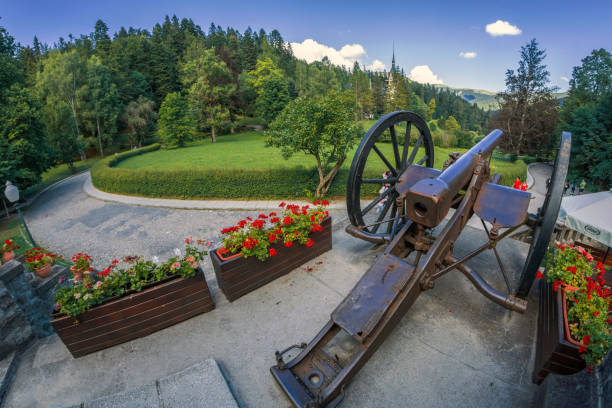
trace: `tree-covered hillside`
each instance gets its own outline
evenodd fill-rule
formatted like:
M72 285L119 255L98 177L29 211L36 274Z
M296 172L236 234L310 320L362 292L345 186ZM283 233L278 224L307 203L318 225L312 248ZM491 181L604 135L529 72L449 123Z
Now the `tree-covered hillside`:
M191 19L167 16L163 22L155 25L152 30L130 27L111 34L104 21L98 20L90 33L60 38L53 45L41 44L35 36L31 46L20 46L4 29L0 29L0 113L2 121L0 128L0 182L10 179L24 187L37 182L42 171L54 164L66 163L71 167L73 160L93 154L103 155L121 148L139 146L150 140L174 135L179 127L182 141L168 140L168 146L179 145L190 138L210 134L214 142L217 135L230 132L246 124L248 117L258 117L265 126L292 100L298 97L322 96L333 90L351 92L357 105L355 120L373 119L392 110L401 109L413 110L444 128L445 123L458 123L462 130L480 132L485 126L489 114L450 91L408 80L399 66L389 72L371 72L359 67L340 67L332 65L327 58L311 63L297 59L278 31L224 29L214 23L205 31Z

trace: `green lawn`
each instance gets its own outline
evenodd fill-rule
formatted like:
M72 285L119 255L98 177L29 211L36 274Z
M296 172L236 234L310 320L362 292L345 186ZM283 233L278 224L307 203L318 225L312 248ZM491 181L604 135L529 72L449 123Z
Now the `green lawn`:
M101 162L92 169L92 180L95 186L107 192L140 196L192 199L283 199L311 197L318 183L315 158L302 153L296 154L286 161L278 148L266 147L263 132L249 131L237 134L220 136L214 145L208 139L195 142L183 148L171 150L157 150L153 146L145 151L133 152L113 160ZM329 198L345 196L349 170L357 144L349 153L328 193ZM510 163L493 161L494 170L501 172L503 184L509 185L517 177L525 178L525 164L521 161ZM365 166L364 178L380 178L387 168L380 158L372 151ZM435 167L440 169L450 153L454 151L463 152L467 149L447 148L435 148ZM394 161L393 146L389 143L376 144L390 162ZM374 184L368 184L361 192L366 195L375 194L379 188ZM424 154L422 147L415 157L418 161Z
M297 166L303 166L307 168L314 168L317 164L313 157L302 153L294 155L285 161L278 148L266 147L263 132L250 131L231 135L220 136L214 144L208 140L196 142L184 148L169 150L160 150L137 156L132 157L120 162L116 167L131 170L183 170L199 168L238 169L256 169L293 168ZM440 170L449 153L456 151L465 153L466 149L456 148L445 148L435 147L435 167ZM492 165L495 170L500 171L509 170L525 166L522 162L511 163L493 160ZM367 169L384 172L385 167L383 163L374 153L368 159ZM393 156L393 150L391 144L381 144L381 150L390 160ZM342 167L349 170L356 147L354 147L349 154ZM417 160L425 154L422 147L417 155Z

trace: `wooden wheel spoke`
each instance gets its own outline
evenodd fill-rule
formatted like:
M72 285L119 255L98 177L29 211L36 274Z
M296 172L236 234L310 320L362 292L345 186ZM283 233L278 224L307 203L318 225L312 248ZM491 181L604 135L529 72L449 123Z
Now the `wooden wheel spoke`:
M420 165L427 160L428 156L429 155L425 155L424 157L420 159L417 163L417 165Z
M392 188L388 188L387 190L380 195L369 204L362 210L361 215L363 216L367 213L377 204L390 194L390 193L395 190Z
M399 151L395 129L393 125L389 128L391 139L393 147L394 155L396 163L396 167L397 169L401 169L402 168L400 160Z
M408 161L409 164L412 164L415 158L421 143L422 143L423 138L422 135L420 135L416 142L414 147L410 155L410 157Z
M406 133L404 141L402 156L402 161L401 159L402 166L401 168L403 169L407 167L407 156L410 143L411 126L411 122L406 122Z
M385 164L387 166L394 176L397 176L397 173L395 169L392 165L382 153L375 144L372 147L373 149Z
M384 204L383 208L376 220L376 223L373 228L371 232L376 233L381 224L381 222L385 217L385 216L389 210L389 207L392 205L390 204L396 200L392 199L395 197L389 197Z

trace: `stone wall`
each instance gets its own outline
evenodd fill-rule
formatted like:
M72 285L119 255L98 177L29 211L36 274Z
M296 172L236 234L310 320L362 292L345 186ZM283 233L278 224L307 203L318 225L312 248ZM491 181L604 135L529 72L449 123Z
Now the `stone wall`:
M53 329L50 323L50 316L54 303L54 290L59 279L64 276L68 276L68 269L55 265L49 278L41 279L37 277L22 263L22 259L16 259L1 265L0 270L0 359L12 351L22 346L35 337L44 337L53 333Z

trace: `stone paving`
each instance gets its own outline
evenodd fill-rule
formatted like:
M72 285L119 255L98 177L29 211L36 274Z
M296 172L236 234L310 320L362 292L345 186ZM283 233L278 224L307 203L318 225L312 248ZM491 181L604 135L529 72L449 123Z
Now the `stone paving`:
M230 304L217 287L210 262L203 265L217 308L213 311L140 339L74 360L55 334L38 341L24 353L13 384L6 398L6 407L64 407L143 386L212 357L223 364L241 407L289 407L290 403L277 386L268 370L274 363L274 351L297 343L309 341L327 322L331 313L383 249L348 236L343 230L347 222L345 211L331 211L334 218L333 249L307 265ZM422 294L394 331L348 387L343 406L350 407L491 407L533 407L537 390L530 380L534 355L533 345L537 315L537 298L530 296L528 311L523 315L507 311L484 298L462 275L450 273L437 281L435 289ZM28 211L27 219L35 236L42 244L67 256L77 251L87 251L103 265L120 254L132 254L170 256L173 248L180 247L185 236L214 238L220 229L251 212L154 208L104 202L87 196L81 189L86 175L73 178L44 194ZM512 240L504 240L497 246L516 286L528 245ZM493 255L485 252L467 263L499 290L504 287ZM486 240L484 232L468 226L454 247L458 256L466 254Z

